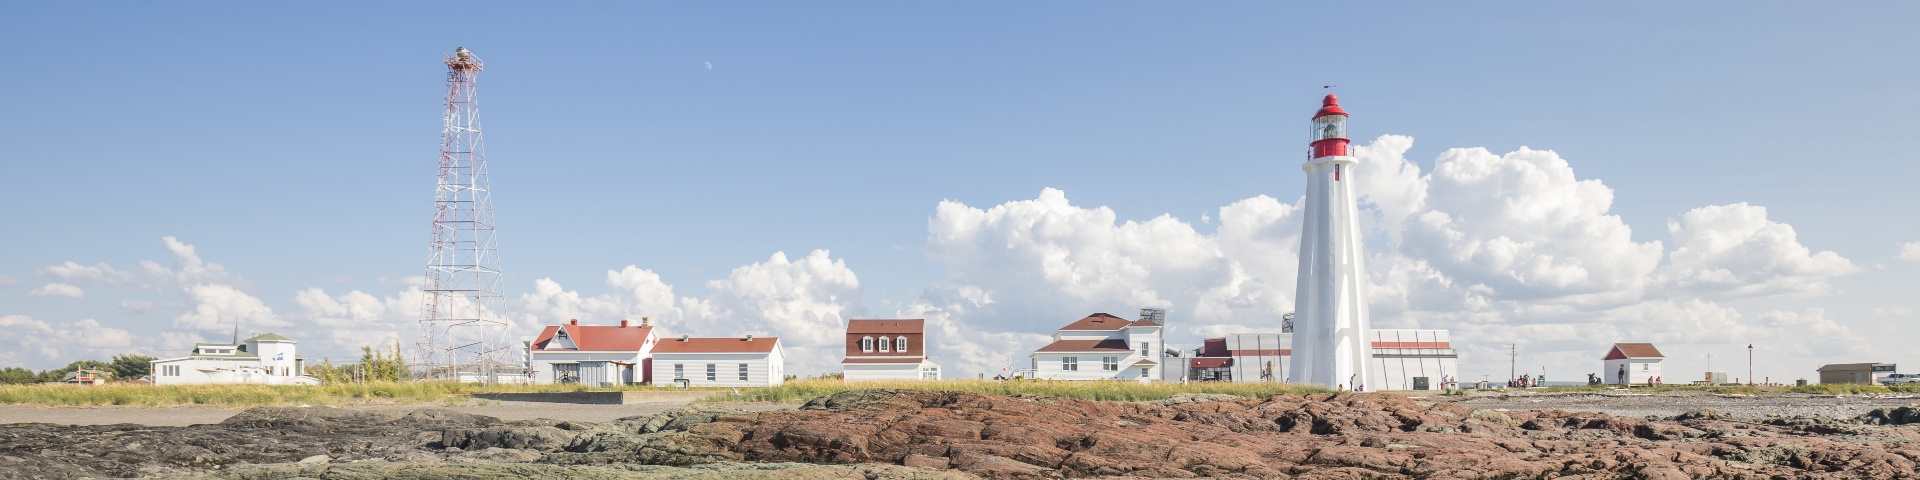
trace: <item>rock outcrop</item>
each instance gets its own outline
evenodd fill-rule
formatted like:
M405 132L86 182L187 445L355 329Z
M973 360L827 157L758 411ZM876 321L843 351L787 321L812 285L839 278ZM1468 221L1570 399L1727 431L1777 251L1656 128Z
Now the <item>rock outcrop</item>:
M1912 408L1870 412L1855 420L1789 418L1743 421L1705 410L1663 420L1556 411L1493 411L1382 394L1277 396L1262 401L1197 395L1157 402L1108 402L913 391L855 391L814 399L798 409L755 413L691 410L604 422L512 421L426 408L400 417L328 408L253 409L219 424L184 427L12 425L0 428L0 478L211 476L227 478L484 478L488 477L878 479L957 478L1021 479L1030 478L1896 478L1920 476L1920 430L1907 425L1916 415Z

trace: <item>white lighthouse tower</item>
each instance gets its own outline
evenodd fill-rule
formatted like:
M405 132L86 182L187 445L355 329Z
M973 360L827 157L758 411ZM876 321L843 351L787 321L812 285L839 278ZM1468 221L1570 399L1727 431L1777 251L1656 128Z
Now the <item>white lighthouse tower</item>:
M1300 244L1292 366L1289 382L1322 386L1331 389L1366 391L1371 346L1367 343L1369 324L1366 302L1364 266L1353 181L1355 158L1349 155L1348 114L1341 108L1336 95L1328 94L1312 121L1309 160L1302 166L1307 176L1306 213Z

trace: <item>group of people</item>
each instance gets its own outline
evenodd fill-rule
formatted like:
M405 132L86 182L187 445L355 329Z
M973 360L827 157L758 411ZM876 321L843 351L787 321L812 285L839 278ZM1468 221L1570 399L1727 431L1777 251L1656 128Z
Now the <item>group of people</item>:
M1544 374L1535 376L1531 376L1523 374L1518 377L1509 380L1507 387L1512 388L1527 388L1539 386L1544 386L1546 381Z

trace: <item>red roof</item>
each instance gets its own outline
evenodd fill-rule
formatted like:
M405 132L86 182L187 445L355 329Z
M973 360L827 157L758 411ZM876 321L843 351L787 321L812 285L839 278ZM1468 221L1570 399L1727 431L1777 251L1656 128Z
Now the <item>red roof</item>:
M667 353L766 353L773 350L778 341L777 337L752 337L750 341L744 337L705 338L701 337L683 338L676 337L664 339L656 343L652 353L658 354Z
M1058 340L1040 348L1036 352L1103 352L1110 351L1127 352L1131 351L1126 341L1118 339L1107 339L1103 340Z
M1349 115L1341 107L1338 103L1337 95L1330 93L1323 98L1323 107L1315 114L1314 118L1317 118L1330 115L1339 115L1344 116Z
M1190 368L1223 368L1232 365L1232 358L1216 358L1202 357L1200 358L1194 358L1190 359Z
M1650 343L1616 343L1603 360L1612 360L1634 358L1664 358L1664 355L1659 351Z
M891 334L924 333L924 319L849 319L846 330L850 334Z
M550 325L545 327L532 343L532 348L537 351L554 350L566 350L556 343L550 343L563 328L567 336L580 351L639 351L652 331L652 327L643 325L627 326L601 325L581 325L570 323L562 325Z
M888 358L847 358L842 361L843 364L917 364L923 362L925 357L919 357Z
M1107 313L1095 313L1071 323L1059 329L1073 331L1108 331L1117 330L1128 326L1133 322Z

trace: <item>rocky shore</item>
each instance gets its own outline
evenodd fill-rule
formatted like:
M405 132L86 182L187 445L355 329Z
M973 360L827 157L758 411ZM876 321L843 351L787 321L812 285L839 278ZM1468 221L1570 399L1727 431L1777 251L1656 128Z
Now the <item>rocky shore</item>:
M1903 478L1920 476L1920 411L1912 407L1877 408L1853 418L1795 417L1742 418L1706 409L1653 419L1551 410L1502 411L1392 395L1277 396L1264 401L1189 395L1159 402L1109 402L910 391L856 391L815 399L799 409L753 412L691 409L603 422L518 421L426 408L401 415L323 408L255 408L217 424L185 426L11 424L0 427L0 478L519 478L821 478L912 479L978 478Z

